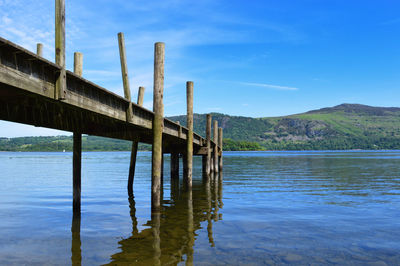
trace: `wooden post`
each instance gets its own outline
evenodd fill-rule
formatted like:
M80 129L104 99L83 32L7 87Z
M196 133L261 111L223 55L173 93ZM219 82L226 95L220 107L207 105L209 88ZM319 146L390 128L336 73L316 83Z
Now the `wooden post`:
M219 128L218 135L218 145L220 148L221 155L219 157L219 170L222 171L223 165L222 155L223 145L223 129L221 128Z
M82 145L81 138L81 134L77 132L73 132L73 213L80 213L81 209L81 149Z
M163 103L164 72L164 67L165 45L164 43L159 42L155 44L154 74L153 102L153 110L154 114L152 130L153 129L152 161L152 189L151 193L152 205L152 211L155 212L160 210L160 192L161 174L162 152L162 147L163 119L163 114L164 110Z
M183 172L183 177L184 177L188 175L188 167L187 162L188 162L187 158L187 154L185 151L183 154L182 152L182 156ZM186 186L186 182L182 183Z
M207 114L206 119L206 142L207 147L206 164L206 169L207 177L211 176L210 175L211 169L211 123L212 119L210 114Z
M160 198L162 203L163 199L163 192L164 176L164 153L162 152L161 168L161 176L160 185L161 196Z
M43 44L41 43L37 43L37 55L41 57L43 57Z
M133 141L132 144L131 152L131 156L129 172L128 183L127 187L128 191L128 195L132 195L133 193L133 186L135 170L136 161L137 157L138 145L138 141ZM143 101L145 88L143 87L139 87L139 90L137 102L138 105L141 106L143 105Z
M202 155L202 175L203 179L205 179L206 181L207 177L207 173L206 168L207 170L207 157L206 155Z
M187 185L187 189L191 190L192 186L192 181L193 147L193 82L189 80L186 84L187 94L187 126L188 130L187 139L186 160L187 160L186 164L187 168L187 174L188 175L184 176L185 182L186 187Z
M56 0L55 7L55 48L56 64L62 68L56 81L55 99L65 99L66 95L66 81L65 58L65 0Z
M178 137L181 138L182 134L182 126L179 126L179 128ZM181 122L177 121L177 124L180 125L180 123Z
M126 52L125 47L124 36L122 32L121 31L118 35L119 50L120 56L121 70L123 82L124 93L125 99L127 99L129 102L128 108L126 112L127 122L132 122L133 116L132 106L131 101L130 84L129 83L128 70L126 58Z
M73 213L80 215L81 209L81 165L82 143L82 139L81 132L75 130L73 133ZM80 76L82 75L83 63L83 57L82 53L74 52L74 73Z
M214 126L213 130L214 130L213 140L215 145L214 146L214 170L216 174L218 171L218 165L219 167L218 160L218 121L216 120L214 120Z
M171 175L171 184L173 179L174 180L179 179L179 153L177 152L172 152L171 155L170 165Z
M83 62L83 54L78 52L75 52L74 55L74 73L80 76L82 76Z
M137 103L139 106L143 106L143 102L144 98L145 87L140 86L139 89Z

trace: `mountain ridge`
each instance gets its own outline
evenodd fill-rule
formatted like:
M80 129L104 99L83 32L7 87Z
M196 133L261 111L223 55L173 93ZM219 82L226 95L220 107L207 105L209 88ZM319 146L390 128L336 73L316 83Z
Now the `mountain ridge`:
M276 117L265 117L255 118L240 116L230 116L218 113L212 113L213 117L224 130L224 138L228 138L234 141L246 141L258 143L264 149L342 149L385 149L400 148L400 108L396 107L375 107L366 105L345 103L331 107L323 108L298 114ZM205 132L205 115L196 114L194 118L195 122L195 132ZM176 116L169 119L185 124L185 116Z

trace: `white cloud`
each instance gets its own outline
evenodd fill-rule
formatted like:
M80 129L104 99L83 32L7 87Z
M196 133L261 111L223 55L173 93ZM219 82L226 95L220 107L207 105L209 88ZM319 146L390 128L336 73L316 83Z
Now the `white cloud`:
M252 86L261 87L278 90L293 91L295 91L299 89L296 87L292 87L277 85L268 84L264 83L260 83L242 82L237 82L240 84L248 86Z

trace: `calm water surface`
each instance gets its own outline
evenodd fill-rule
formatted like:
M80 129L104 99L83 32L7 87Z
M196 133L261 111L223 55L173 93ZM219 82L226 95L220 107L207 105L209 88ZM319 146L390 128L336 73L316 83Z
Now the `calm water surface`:
M250 265L292 264L301 265L400 265L400 151L383 151L375 152L353 151L349 152L224 152L224 174L207 182L201 179L201 158L194 158L193 193L185 193L175 181L171 185L169 171L169 156L165 158L163 209L160 215L150 215L151 153L139 153L134 188L134 198L129 198L126 189L130 152L93 152L83 153L82 185L82 217L72 217L72 153L0 153L0 265L98 265L102 264L117 265L143 264Z

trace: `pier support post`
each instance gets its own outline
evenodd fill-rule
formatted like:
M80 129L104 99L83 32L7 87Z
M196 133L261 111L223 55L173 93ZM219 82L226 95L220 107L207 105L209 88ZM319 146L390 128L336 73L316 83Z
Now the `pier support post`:
M179 179L179 153L177 152L172 152L171 155L170 165L171 175L171 183L172 181L172 180L176 180Z
M207 114L206 119L206 143L207 147L206 164L206 170L207 178L209 178L211 170L211 125L212 119L210 114Z
M128 108L126 112L126 116L127 122L132 122L133 115L131 99L130 87L128 74L128 70L126 58L126 53L125 46L124 35L121 31L119 34L118 32L118 40L120 57L121 69L122 76L123 82L124 93L125 99L127 99L129 102Z
M65 99L66 95L66 81L65 58L65 0L56 0L55 7L55 54L56 64L63 68L61 69L56 81L55 98L56 100L60 100Z
M81 134L78 132L73 132L73 213L80 213L81 209L81 157L82 141Z
M128 191L128 195L132 195L133 193L133 186L135 170L136 161L137 157L138 145L138 141L133 140L135 141L132 141L131 156L129 171L128 183L127 187ZM139 90L137 102L138 105L141 106L143 105L143 101L145 88L143 87L139 87Z
M187 189L191 190L192 186L192 181L193 147L193 82L189 80L186 84L187 94L187 126L188 130L187 139L186 160L187 172L184 178Z
M185 152L183 154L182 152L182 157L183 173L183 177L186 178L184 177L188 175L188 169L187 160L188 162L187 157L187 153ZM183 184L186 185L186 183L184 180Z
M83 54L79 52L75 52L74 55L74 73L78 75L78 76L82 76L83 68Z
M153 103L153 110L154 114L152 130L153 129L152 161L152 189L151 193L152 211L155 212L159 211L161 203L160 201L161 193L160 187L161 179L162 148L163 119L163 114L164 110L163 103L164 71L165 43L157 42L155 45L154 74Z
M160 199L162 203L163 200L163 193L164 177L164 152L162 152L161 165L161 174L160 187L161 195Z
M207 155L202 155L202 175L203 179L207 179Z
M43 44L41 43L37 43L37 55L41 57L43 57Z
M80 215L81 209L81 165L82 143L82 138L81 133L76 128L73 134L73 213ZM83 57L82 53L76 52L74 54L74 73L80 76L82 75L83 63Z
M223 165L222 153L223 147L223 130L220 126L218 133L218 145L220 148L221 155L219 157L219 170L222 171Z
M214 120L214 126L213 131L214 135L213 136L213 140L215 145L214 146L214 151L213 155L214 159L214 172L217 173L218 171L219 164L218 161L218 121L216 120Z

